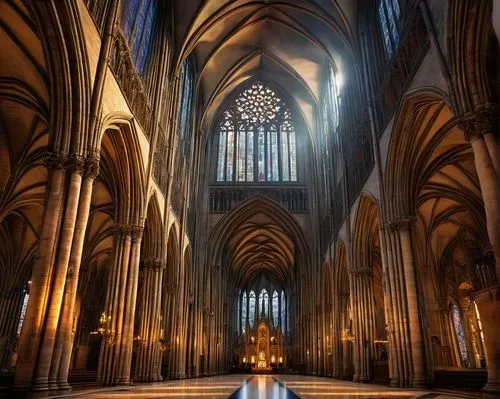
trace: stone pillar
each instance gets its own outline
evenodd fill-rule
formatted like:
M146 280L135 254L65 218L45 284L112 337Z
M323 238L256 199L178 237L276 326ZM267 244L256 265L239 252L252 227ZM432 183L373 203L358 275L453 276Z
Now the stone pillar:
M69 389L68 378L69 369L73 348L75 311L74 311L78 285L78 281L85 236L90 209L92 196L93 184L99 169L99 160L96 156L87 160L85 175L83 181L80 196L80 200L74 234L64 295L62 315L52 361L51 376L51 384L56 377L58 389Z
M474 298L478 308L481 320L482 328L485 340L485 352L487 365L488 377L487 383L483 388L483 397L488 398L496 398L500 397L500 336L499 332L500 320L500 287L497 285L496 287L485 289L475 293Z
M131 243L130 256L127 275L125 293L125 298L123 312L123 329L121 343L121 350L119 354L118 373L117 383L120 385L128 385L130 382L131 362L132 358L134 326L137 294L139 271L140 253L143 231L143 226L133 226L131 230Z
M483 198L489 239L492 247L496 262L496 269L497 281L500 281L500 163L500 147L494 133L495 123L498 117L498 108L492 104L486 104L477 107L475 111L465 115L459 119L459 125L463 131L466 140L470 142L474 157L475 165Z
M46 160L49 176L47 191L47 198L37 254L35 258L31 281L30 296L25 319L19 345L18 356L15 378L15 387L18 391L32 388L33 379L42 338L44 321L48 305L46 299L50 292L51 280L58 236L61 213L63 204L64 184L65 171L64 166L66 158L63 154L49 154Z
M413 377L411 383L413 387L423 387L425 384L425 380L422 327L420 317L420 311L418 303L417 290L415 274L415 269L412 249L410 228L411 224L411 220L404 220L400 222L400 236L404 270L407 305L408 307L410 338L410 345L412 357L413 371Z
M115 228L113 267L110 274L106 299L105 312L104 335L102 340L97 375L98 382L103 385L112 385L116 384L118 375L118 364L122 349L122 329L124 324L123 320L126 292L126 286L129 263L131 243L131 227L123 225Z
M148 262L144 274L144 287L141 298L142 304L141 308L142 310L139 334L141 340L136 367L136 377L139 382L155 382L161 379L159 369L160 365L157 360L160 354L160 307L162 295L161 288L161 284L163 272L163 263L158 260Z

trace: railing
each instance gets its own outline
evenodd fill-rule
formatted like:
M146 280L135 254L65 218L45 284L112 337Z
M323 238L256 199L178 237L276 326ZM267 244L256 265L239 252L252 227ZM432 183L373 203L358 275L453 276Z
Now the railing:
M416 6L409 18L406 29L403 30L401 39L398 47L390 63L386 74L378 91L378 96L376 100L380 122L378 132L378 138L382 135L388 123L393 116L399 104L401 98L409 86L429 49L430 44L424 19Z
M127 41L120 28L116 28L110 59L110 66L129 106L134 115L143 128L145 134L149 140L152 124L152 110L149 97L145 88L143 80L137 72L131 56L129 47ZM102 35L106 18L109 2L100 0L85 0L88 9L95 23L97 28Z
M471 278L474 290L480 290L492 287L497 284L494 259L489 259L482 262L478 262L474 263L471 267Z
M303 213L308 212L308 194L307 187L294 185L289 187L280 186L278 187L272 187L254 186L252 185L243 187L231 186L214 186L210 188L209 207L209 211L213 213L223 213L228 212L236 207L243 201L249 198L257 196L264 196L278 203L290 212L299 213Z
M153 114L151 104L142 79L137 72L134 65L126 39L120 29L115 35L110 61L110 66L126 100L134 115L141 125L146 136L149 140L150 133L152 129L152 121Z

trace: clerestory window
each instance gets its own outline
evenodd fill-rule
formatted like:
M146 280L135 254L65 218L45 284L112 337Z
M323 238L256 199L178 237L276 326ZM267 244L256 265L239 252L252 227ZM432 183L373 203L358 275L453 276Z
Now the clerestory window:
M391 59L397 47L399 40L398 24L400 15L400 9L399 0L379 0L378 11L378 16L386 53L389 60Z
M154 27L156 22L157 4L157 0L126 0L123 5L122 20L122 25L125 35L128 39L131 55L137 70L141 75L147 73L147 66L151 49Z
M275 91L260 82L256 82L240 94L224 111L218 127L218 156L216 181L258 182L297 182L297 163L296 134L292 119L291 112L283 100L276 95Z

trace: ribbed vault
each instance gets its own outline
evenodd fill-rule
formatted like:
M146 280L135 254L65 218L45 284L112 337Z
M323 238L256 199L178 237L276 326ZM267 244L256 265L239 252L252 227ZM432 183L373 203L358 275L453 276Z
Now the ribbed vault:
M202 120L204 129L209 126L215 111L226 96L240 84L252 77L260 75L286 88L301 108L309 124L313 125L314 105L318 102L325 67L330 64L337 68L342 55L352 53L353 36L356 29L357 1L332 0L319 0L301 1L297 0L279 1L274 0L256 1L201 0L186 2L175 1L176 24L175 33L181 60L192 54L199 72L198 91L203 109Z
M307 258L307 249L301 228L289 214L278 205L265 198L257 197L241 205L219 223L212 234L213 239L217 244L214 248L213 256L214 262L221 262L223 267L229 268L233 283L238 287L247 285L263 274L284 287L292 287L294 283L295 267Z

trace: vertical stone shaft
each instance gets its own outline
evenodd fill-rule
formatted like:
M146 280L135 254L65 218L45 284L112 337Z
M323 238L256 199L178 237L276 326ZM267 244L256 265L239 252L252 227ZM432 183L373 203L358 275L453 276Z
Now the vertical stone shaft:
M45 314L48 304L49 290L52 273L52 267L58 235L59 222L62 206L64 188L64 178L65 172L62 166L64 159L58 156L50 161L56 161L51 165L50 178L48 186L48 192L39 244L39 248L33 267L30 291L30 297L18 350L18 361L16 369L15 382L16 389L30 389L32 386L37 357L41 341Z
M409 222L404 221L400 229L401 244L406 288L406 294L408 309L411 343L410 347L413 363L413 372L412 387L421 387L425 385L425 380L423 346L422 328L420 320L420 312L418 302L414 263L411 243L410 228Z

